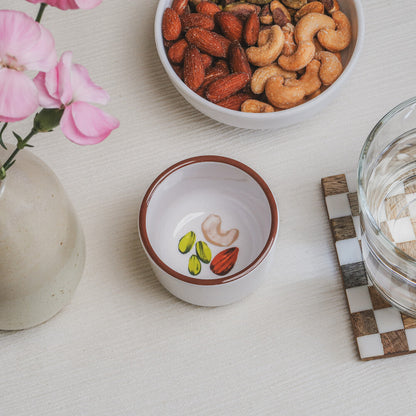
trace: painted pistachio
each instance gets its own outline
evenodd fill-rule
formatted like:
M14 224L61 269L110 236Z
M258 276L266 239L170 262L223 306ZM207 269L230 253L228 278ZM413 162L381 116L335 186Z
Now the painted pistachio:
M222 251L215 256L211 263L210 268L213 273L218 275L223 276L230 272L234 266L237 260L239 250L237 247L233 247Z
M199 259L204 263L208 264L211 260L212 256L211 251L207 244L206 243L202 241L198 241L196 244L196 252Z
M178 246L179 251L183 254L185 254L189 252L192 248L195 242L196 237L194 232L190 231L180 239Z
M196 255L192 255L189 260L188 266L188 270L191 275L195 275L194 276L199 274L201 270L201 263L197 256Z

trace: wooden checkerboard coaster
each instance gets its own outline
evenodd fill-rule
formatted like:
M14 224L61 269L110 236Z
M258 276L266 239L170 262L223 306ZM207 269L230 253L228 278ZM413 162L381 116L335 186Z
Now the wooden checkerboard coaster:
M383 299L376 289L367 278L361 251L361 237L358 202L356 190L355 180L343 174L321 179L331 229L334 241L352 323L353 331L361 360L367 360L397 356L416 352L416 320L400 312ZM416 236L414 241L409 241L402 247L412 252L416 247ZM386 216L387 224L391 210L386 203ZM396 203L390 208L395 209Z

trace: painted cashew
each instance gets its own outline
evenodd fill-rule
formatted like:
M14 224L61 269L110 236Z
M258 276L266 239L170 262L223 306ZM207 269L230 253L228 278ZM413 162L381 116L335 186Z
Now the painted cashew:
M284 79L282 76L273 76L267 81L265 89L266 95L270 104L278 108L283 109L287 109L295 106L300 104L304 101L305 93L304 88L297 86L292 87L283 85Z
M235 229L231 229L225 232L221 232L221 225L222 221L220 216L212 214L210 214L204 221L201 226L202 231L204 236L206 240L212 244L223 247L229 246L238 238L239 234L239 230Z
M276 60L280 54L282 50L284 42L284 38L283 33L281 29L277 24L271 27L269 36L266 43L264 45L256 47L254 46L247 49L246 52L249 62L256 66L262 67L268 65Z
M243 112L258 113L265 113L274 112L274 107L269 104L266 103L258 100L252 99L247 99L241 106L241 111Z
M336 26L336 31L332 28L326 28L321 30L317 35L318 39L322 46L331 52L338 52L346 48L350 44L352 37L352 31L350 22L347 16L343 12L339 11L335 11L332 15L333 20Z
M297 75L296 76L296 72L285 71L275 63L268 65L257 69L254 73L251 80L251 88L252 92L256 94L260 94L264 91L267 80L273 76L280 75L285 79L295 79Z
M322 51L317 54L316 58L321 62L321 66L319 72L319 76L324 86L328 86L335 82L335 81L341 74L343 70L342 64L339 58L334 54L330 52L326 51Z
M321 87L321 80L319 76L320 67L321 65L319 61L314 59L307 65L305 74L301 78L297 79L289 79L285 81L284 85L286 86L293 87L297 86L302 88L306 95L311 95Z
M284 44L282 51L282 55L287 56L289 56L293 54L296 50L297 46L294 40L294 32L295 28L291 23L287 23L286 25L282 27L283 34L285 39Z

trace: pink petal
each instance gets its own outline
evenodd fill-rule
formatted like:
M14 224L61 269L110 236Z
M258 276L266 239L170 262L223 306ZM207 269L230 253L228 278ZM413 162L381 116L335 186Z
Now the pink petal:
M24 13L10 10L0 10L0 60L13 66L23 66L28 69L47 71L55 65L56 59L53 36L47 30Z
M63 53L57 67L58 94L61 102L65 105L69 104L73 98L73 94L71 78L72 66L72 52L68 51Z
M109 96L105 90L93 83L89 76L87 69L81 65L75 63L72 68L72 76L73 98L74 101L80 101L91 102L101 104L106 104L109 100Z
M84 9L91 9L101 4L102 0L75 0L75 2L79 8Z
M63 10L74 9L90 9L95 7L100 4L103 0L26 0L34 4L42 2L61 9Z
M85 102L75 102L66 108L62 117L60 124L62 130L65 136L70 140L75 143L82 145L96 144L104 140L111 132L113 130L119 126L119 121L110 115L95 107Z
M0 121L11 122L22 120L34 113L38 106L38 93L35 85L33 81L23 73L18 71L6 68L0 69Z
M49 94L48 89L47 91L45 79L47 74L43 72L39 72L37 76L34 78L34 82L37 88L39 95L39 104L44 108L61 108L61 102L57 99ZM53 70L48 72L50 73L54 71Z

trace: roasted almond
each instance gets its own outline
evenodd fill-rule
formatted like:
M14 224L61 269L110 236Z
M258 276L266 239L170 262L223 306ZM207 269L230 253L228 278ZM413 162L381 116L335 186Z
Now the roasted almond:
M184 81L187 86L194 91L195 91L200 87L204 80L205 76L205 69L202 61L201 54L198 49L198 48L193 45L189 45L185 52L184 61Z
M207 30L213 30L215 25L213 18L207 15L199 13L188 13L190 14L185 14L181 17L182 25L183 30L186 31L193 27L198 27L203 28Z
M223 100L228 97L236 93L245 87L249 81L250 77L247 73L233 73L211 83L208 87L206 91L206 98L210 101L216 103Z
M217 13L221 11L221 9L215 4L211 2L207 1L202 1L196 5L196 11L203 14L208 15L212 17Z
M168 57L171 62L175 64L179 64L183 61L186 49L188 47L188 43L185 39L181 39L177 41L169 48L168 53Z
M224 37L214 32L205 29L199 28L190 28L186 34L186 38L190 44L192 44L199 48L202 51L212 56L225 58L227 55L229 47L231 42Z
M170 41L178 39L180 35L182 28L181 21L177 12L170 8L167 8L163 14L162 23L162 32L164 39Z
M235 73L241 73L245 72L251 77L252 73L250 65L248 61L247 56L244 50L241 45L238 41L234 41L230 46L229 51L229 59L231 71Z
M258 39L259 32L260 28L260 23L258 15L256 13L252 13L247 19L245 24L243 33L244 39L247 45L251 46L255 45Z
M249 94L245 93L239 93L234 95L233 95L217 103L217 105L221 106L228 109L236 111L240 111L242 104L246 101L252 97Z
M213 59L213 57L207 54L203 53L201 53L201 57L204 68L206 69L210 67L212 63Z
M173 0L172 4L172 8L179 16L183 14L188 5L188 1L190 0Z
M240 41L242 37L243 29L243 24L241 20L237 17L231 13L227 12L220 12L215 15L215 19L221 30L221 31L226 38L232 41L236 40Z

